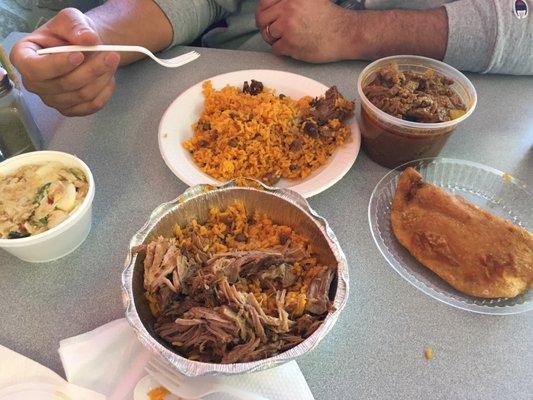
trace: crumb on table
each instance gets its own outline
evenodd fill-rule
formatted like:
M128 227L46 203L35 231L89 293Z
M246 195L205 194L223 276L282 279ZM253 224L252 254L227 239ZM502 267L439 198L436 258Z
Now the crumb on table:
M427 360L431 360L433 357L433 351L432 347L426 347L424 350L424 355Z
M512 176L510 174L506 173L505 172L502 176L503 180L506 182L511 182L512 180Z

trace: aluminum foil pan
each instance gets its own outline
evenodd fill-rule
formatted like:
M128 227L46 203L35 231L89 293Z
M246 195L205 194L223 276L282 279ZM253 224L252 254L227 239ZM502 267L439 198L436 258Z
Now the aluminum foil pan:
M219 187L201 185L189 188L185 193L173 201L161 205L154 210L146 224L135 234L131 241L122 276L123 301L126 309L126 317L143 345L166 361L179 372L190 377L206 375L231 375L252 372L270 368L294 359L310 351L325 337L335 323L348 298L348 265L344 254L335 236L325 219L321 217L312 209L304 198L290 190L270 188L254 180L255 188L238 186L234 181ZM209 209L213 207L224 208L236 200L243 201L249 212L259 211L267 214L275 222L293 227L300 233L309 237L320 261L331 265L338 264L337 274L331 285L330 294L334 307L328 314L320 327L308 338L298 345L273 357L252 362L228 364L205 363L186 359L156 335L153 329L154 320L144 296L142 259L132 252L135 246L149 242L160 235L171 237L175 224L184 225L195 217L199 222L206 221Z

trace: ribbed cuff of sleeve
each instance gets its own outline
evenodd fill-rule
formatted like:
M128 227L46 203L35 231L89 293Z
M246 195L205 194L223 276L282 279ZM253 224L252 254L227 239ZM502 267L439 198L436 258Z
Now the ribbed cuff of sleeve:
M224 11L215 2L206 0L155 0L170 22L173 30L173 37L171 46L179 44L187 44L193 41L213 23L214 23Z
M498 30L498 24L497 15L491 0L459 0L444 5L448 16L448 41L446 53L444 59L445 62L461 70L477 72L482 72L486 70L492 58L497 38Z

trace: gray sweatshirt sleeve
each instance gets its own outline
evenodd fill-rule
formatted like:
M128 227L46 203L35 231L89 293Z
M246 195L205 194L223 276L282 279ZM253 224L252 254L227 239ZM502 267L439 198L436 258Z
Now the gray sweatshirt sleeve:
M179 44L187 44L193 41L206 29L212 24L226 17L228 11L220 5L214 0L155 0L170 22L173 29L173 38L171 46Z
M460 69L476 72L529 75L533 73L533 15L520 19L513 13L514 1L508 0L459 0L445 5L448 16L449 25L448 44L444 61ZM530 15L533 8L533 0L525 0L529 5Z

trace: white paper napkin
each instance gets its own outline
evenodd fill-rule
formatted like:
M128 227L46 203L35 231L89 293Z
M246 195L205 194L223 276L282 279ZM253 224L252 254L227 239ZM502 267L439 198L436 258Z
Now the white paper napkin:
M15 385L28 384L50 384L57 388L71 399L80 400L105 400L105 396L87 389L66 382L63 378L44 366L20 354L0 345L0 391Z
M125 319L119 319L87 333L61 341L59 352L68 381L77 385L85 387L106 395L109 400L131 400L133 396L133 391L138 381L147 373L143 370L151 356L150 352L143 347ZM264 396L271 400L315 400L296 362L292 361L279 367L251 374L227 377L228 383ZM206 397L206 399L231 399L218 394Z

